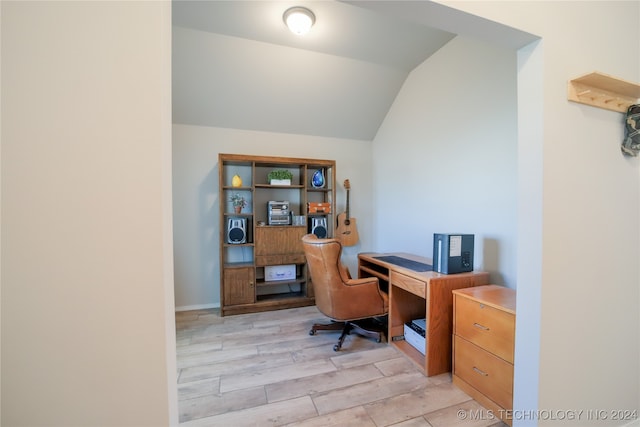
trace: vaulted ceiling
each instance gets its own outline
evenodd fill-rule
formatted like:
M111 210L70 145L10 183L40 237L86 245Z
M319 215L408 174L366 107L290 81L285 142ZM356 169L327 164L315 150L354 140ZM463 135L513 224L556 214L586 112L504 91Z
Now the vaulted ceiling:
M371 7L367 2L313 1L173 1L173 119L175 123L365 140L372 140L406 78L411 71L453 38L454 34ZM304 36L297 36L287 30L282 19L283 11L292 6L305 6L314 12L317 19L311 32Z

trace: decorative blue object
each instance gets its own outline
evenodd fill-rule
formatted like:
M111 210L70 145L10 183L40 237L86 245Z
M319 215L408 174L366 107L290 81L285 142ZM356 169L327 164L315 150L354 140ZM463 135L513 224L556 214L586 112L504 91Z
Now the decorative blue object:
M311 182L312 186L315 188L321 188L325 186L325 178L322 169L318 169L320 170L315 171L312 177Z

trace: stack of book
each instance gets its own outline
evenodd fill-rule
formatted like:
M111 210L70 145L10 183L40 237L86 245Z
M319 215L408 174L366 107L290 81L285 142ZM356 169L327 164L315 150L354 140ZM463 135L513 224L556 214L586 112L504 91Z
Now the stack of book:
M409 322L405 323L404 328L404 336L406 341L424 355L426 347L425 339L426 319L416 319Z

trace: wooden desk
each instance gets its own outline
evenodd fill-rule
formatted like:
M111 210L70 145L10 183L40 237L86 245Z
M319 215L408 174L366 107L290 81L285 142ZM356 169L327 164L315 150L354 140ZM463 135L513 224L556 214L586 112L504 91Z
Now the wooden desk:
M388 337L391 343L406 355L424 371L428 377L451 371L453 308L453 290L489 284L489 272L473 272L447 275L430 271L419 271L380 259L380 257L397 257L423 264L431 265L431 259L405 253L360 253L358 257L358 277L378 277L383 288L388 285L389 301ZM426 318L426 334L425 355L421 353L404 340L404 324L412 320Z

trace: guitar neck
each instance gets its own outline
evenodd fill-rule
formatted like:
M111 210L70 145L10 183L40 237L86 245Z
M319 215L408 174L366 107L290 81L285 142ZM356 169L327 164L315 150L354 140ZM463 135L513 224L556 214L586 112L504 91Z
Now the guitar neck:
M346 218L348 221L350 217L349 208L349 190L346 190Z

